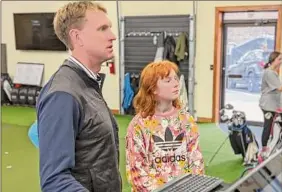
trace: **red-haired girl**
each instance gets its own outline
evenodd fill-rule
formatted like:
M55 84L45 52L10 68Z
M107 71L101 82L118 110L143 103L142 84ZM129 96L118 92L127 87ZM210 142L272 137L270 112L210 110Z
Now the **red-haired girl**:
M199 135L198 128L195 122L188 112L182 109L178 99L179 95L179 86L178 69L177 65L169 61L161 61L148 64L143 70L141 74L139 91L134 99L134 107L136 111L136 115L129 124L126 137L126 171L128 180L132 187L132 191L141 192L147 192L155 190L172 179L186 173L203 174L204 170L203 156L199 148Z

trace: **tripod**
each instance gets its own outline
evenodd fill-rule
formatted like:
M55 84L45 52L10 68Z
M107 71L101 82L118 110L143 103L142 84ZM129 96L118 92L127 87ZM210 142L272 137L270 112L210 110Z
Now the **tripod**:
M229 138L229 134L217 149L207 164L206 167L210 166L209 165L218 153L228 139Z
M242 135L243 129L238 129L230 130L229 128L230 132L229 133L225 139L220 145L215 152L211 158L208 162L206 166L208 167L215 157L219 152L220 150L224 145L228 139L231 133L231 132L235 131L240 132L239 135L240 133L240 137L243 149L243 157L245 157L246 151L245 152L245 147L243 137L243 133Z

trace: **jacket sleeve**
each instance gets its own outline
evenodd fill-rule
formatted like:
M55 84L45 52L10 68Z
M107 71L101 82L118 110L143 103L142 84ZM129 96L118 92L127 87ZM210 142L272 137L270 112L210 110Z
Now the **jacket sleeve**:
M189 128L187 132L187 141L188 139L187 145L188 153L189 157L188 160L190 172L194 174L204 174L204 165L203 156L200 149L199 144L199 136L198 126L191 115L188 114L187 116L188 120Z
M39 141L40 169L40 179L42 192L87 192L88 190L83 187L72 175L70 171L75 165L75 139L79 128L80 120L80 110L79 105L73 97L67 93L61 92L56 92L47 96L39 101L37 112L38 121Z
M128 132L126 138L126 172L127 178L134 192L149 192L154 190L157 188L158 184L157 180L158 180L153 172L150 172L150 166L145 146L144 136L142 133L140 125L131 122L128 128Z
M185 58L186 42L186 38L185 33L181 33L181 34L178 38L176 43L175 54L177 56L177 60L180 61L181 61Z

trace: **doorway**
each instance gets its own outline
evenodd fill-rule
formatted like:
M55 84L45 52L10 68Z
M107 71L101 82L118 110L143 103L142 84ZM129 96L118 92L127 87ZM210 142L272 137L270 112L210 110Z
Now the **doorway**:
M222 56L221 99L221 108L228 103L233 105L236 110L245 112L248 122L252 124L261 125L263 121L263 114L259 107L259 101L261 90L261 82L264 65L268 60L269 54L275 50L277 21L278 16L277 11L271 12L252 12L251 16L245 12L228 13L223 15L223 52ZM240 21L235 19L240 18Z
M260 6L224 7L216 8L215 50L214 65L214 83L213 106L213 122L219 122L219 111L225 104L229 103L233 105L237 110L244 111L249 122L255 125L261 125L263 118L262 113L259 107L260 88L260 84L262 73L262 68L268 57L270 52L276 50L280 50L281 43L282 7L278 5L276 6Z

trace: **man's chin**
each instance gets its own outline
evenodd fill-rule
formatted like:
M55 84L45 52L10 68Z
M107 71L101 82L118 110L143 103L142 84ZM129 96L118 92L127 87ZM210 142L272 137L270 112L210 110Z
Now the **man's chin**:
M112 53L108 55L108 60L112 60L115 56L114 53Z
M110 61L114 58L114 54L110 55L108 55L108 56L104 58L102 62L104 63L105 62Z

